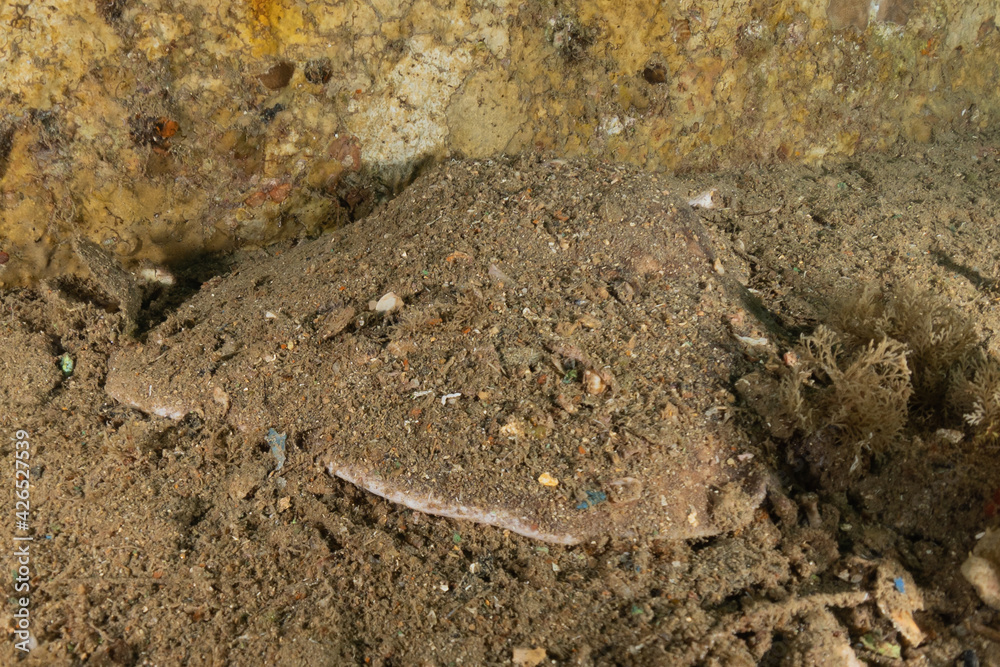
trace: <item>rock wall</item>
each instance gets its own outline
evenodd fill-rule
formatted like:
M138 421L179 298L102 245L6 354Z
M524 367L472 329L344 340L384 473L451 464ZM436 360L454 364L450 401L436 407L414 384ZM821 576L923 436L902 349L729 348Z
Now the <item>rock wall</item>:
M780 0L531 2L402 0L53 0L0 4L0 248L10 256L0 278L7 285L77 269L68 239L80 232L117 254L126 264L175 262L194 254L312 232L364 214L380 196L401 186L429 159L530 151L631 162L653 170L716 169L753 161L818 161L868 150L886 150L900 140L931 141L937 132L979 132L996 124L999 111L997 4L983 0Z

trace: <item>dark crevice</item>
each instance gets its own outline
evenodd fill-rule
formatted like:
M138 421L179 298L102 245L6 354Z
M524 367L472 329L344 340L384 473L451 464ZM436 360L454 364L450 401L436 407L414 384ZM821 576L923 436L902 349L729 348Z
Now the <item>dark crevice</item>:
M13 145L13 140L15 128L13 124L7 125L0 125L0 180L4 177L9 166L9 158Z

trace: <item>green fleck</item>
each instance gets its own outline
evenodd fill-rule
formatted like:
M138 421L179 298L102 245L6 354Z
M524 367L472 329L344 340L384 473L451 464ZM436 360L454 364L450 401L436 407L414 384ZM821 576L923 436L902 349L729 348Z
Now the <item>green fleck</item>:
M896 659L901 659L901 647L897 644L879 640L875 635L870 633L861 637L861 644L867 649L879 655Z
M631 610L632 615L640 615L644 613L643 609L637 605L632 605Z
M457 544L461 543L462 539L461 535L457 532L455 532L452 537L453 544Z
M578 374L577 369L569 369L564 375L562 382L565 384L569 384L577 380Z
M64 353L60 359L60 367L64 375L68 376L72 374L74 369L74 362L68 353Z

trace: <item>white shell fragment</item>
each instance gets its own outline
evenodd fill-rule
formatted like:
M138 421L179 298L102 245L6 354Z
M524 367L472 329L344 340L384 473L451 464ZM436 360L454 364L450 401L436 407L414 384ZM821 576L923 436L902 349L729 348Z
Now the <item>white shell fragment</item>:
M722 198L716 189L711 189L703 192L694 198L688 201L689 206L693 208L715 209L723 206Z
M736 335L735 337L740 341L745 344L749 346L764 346L768 345L768 338L758 338Z
M388 292L380 298L376 304L375 308L375 312L387 314L399 310L403 305L402 299L393 292Z
M141 268L139 272L139 277L143 280L150 283L158 283L167 286L173 286L176 281L172 273L164 267L151 265Z

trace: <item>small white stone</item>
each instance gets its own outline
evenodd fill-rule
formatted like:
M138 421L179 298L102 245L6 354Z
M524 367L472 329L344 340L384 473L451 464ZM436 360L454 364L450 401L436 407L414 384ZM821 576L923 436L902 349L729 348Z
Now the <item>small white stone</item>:
M139 273L139 277L146 282L154 283L153 282L168 286L173 286L176 282L172 273L164 267L152 265L147 265L140 269Z
M623 132L625 128L624 125L618 116L612 116L610 117L602 117L600 124L600 129L604 131L609 136L614 136Z
M584 371L583 382L587 393L593 395L598 395L604 392L606 388L606 383L599 373L589 370Z
M712 189L703 192L694 198L688 201L689 206L693 208L715 209L720 208L722 204L721 197L716 189Z
M375 309L376 312L388 314L400 309L403 305L402 299L393 292L388 292L380 298L376 304Z

